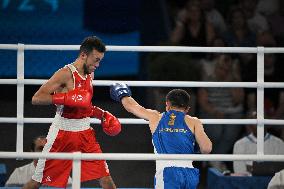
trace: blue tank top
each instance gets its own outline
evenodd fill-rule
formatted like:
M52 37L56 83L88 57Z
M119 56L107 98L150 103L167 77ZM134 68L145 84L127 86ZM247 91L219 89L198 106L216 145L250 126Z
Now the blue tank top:
M188 127L184 120L185 116L185 113L178 111L171 110L167 112L164 112L162 117L158 124L158 125L155 131L152 136L152 141L155 149L155 153L162 154L194 154L195 152L195 138L193 134L189 128Z

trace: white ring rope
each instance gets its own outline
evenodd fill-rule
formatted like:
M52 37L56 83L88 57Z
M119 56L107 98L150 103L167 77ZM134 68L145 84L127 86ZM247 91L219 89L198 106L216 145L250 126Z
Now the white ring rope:
M259 124L261 123L267 125L284 125L284 120L266 119L265 118L262 122L255 119L200 119L203 124L228 124L228 125L232 124L236 125L255 124ZM54 118L23 118L23 122L26 123L52 123L52 122ZM123 124L148 124L148 121L142 119L124 118L119 118L119 121ZM18 119L15 117L0 117L0 123L17 123ZM92 118L90 123L96 124L100 124L100 120Z
M105 80L95 80L94 82L93 80L93 85L98 86L109 86L114 83L117 82L123 82L129 85L129 86L142 87L220 87L225 88L230 87L255 88L259 87L268 88L284 88L284 83L270 82L259 84L256 82L209 82L185 81L137 81ZM22 80L12 79L0 79L0 84L15 84L36 85L41 85L46 82L47 82L47 80L39 79L26 79Z
M20 158L18 157L29 159L34 159L35 157L39 158L60 159L71 159L94 160L94 159L101 160L158 160L189 160L200 161L198 160L207 161L214 161L218 160L223 161L241 161L245 160L254 161L283 161L284 155L262 155L262 156L250 154L244 154L246 155L240 154L236 155L222 154L167 154L159 154L137 153L133 154L133 153L78 153L75 156L74 153L49 153L27 152L18 153L16 152L0 152L0 158Z
M174 46L125 46L107 45L106 47L107 51L116 51L139 52L197 52L214 53L212 52L219 53L257 53L258 51L258 47L196 47ZM39 45L25 44L24 46L24 50L79 50L80 45ZM264 53L284 53L284 48L279 48L267 47L264 49ZM0 49L5 50L18 50L18 45L14 44L0 44Z

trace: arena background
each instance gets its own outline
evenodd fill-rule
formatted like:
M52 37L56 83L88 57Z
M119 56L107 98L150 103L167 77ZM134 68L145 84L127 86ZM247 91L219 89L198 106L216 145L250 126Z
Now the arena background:
M15 44L19 43L30 44L50 44L79 45L83 38L90 35L97 35L108 45L156 45L167 44L175 19L172 15L175 11L171 9L174 3L178 9L186 2L182 0L161 0L157 1L127 0L122 1L110 0L102 1L94 0L3 0L0 3L0 44ZM191 64L184 64L192 66L187 73L176 75L185 67L171 67L176 64L176 59L169 59L173 63L167 67L154 68L154 73L148 71L149 59L153 58L152 53L122 52L107 52L101 66L95 73L96 79L120 80L174 80L196 81L199 77L191 73L196 73L196 67ZM150 131L146 125L131 125L124 125L121 133L115 137L106 136L99 125L93 125L103 151L109 153L153 153ZM73 61L77 55L78 51L25 51L25 78L40 79L47 79L58 69L64 65ZM153 187L153 179L155 172L155 165L153 161L108 161L112 177L118 187ZM118 117L125 118L134 118L123 109L121 105L110 100L107 87L95 87L93 103L111 112ZM16 117L16 100L17 90L16 85L1 85L0 96L0 117ZM39 86L25 85L25 92L24 117L53 117L55 108L51 106L32 106L30 99ZM154 87L148 87L139 88L133 87L133 95L145 106L163 111L162 99L157 95ZM0 78L16 78L16 51L0 50ZM0 151L16 151L16 124L0 123ZM50 124L25 124L24 131L24 151L28 151L32 138L39 135L46 135ZM31 160L0 159L0 163L5 163L7 167L7 177L17 167L25 164ZM221 13L226 12L226 7L230 4L236 3L237 0L224 1L220 0L215 0L215 5ZM205 188L206 182L206 169L197 161L196 166L202 168L200 188ZM99 186L91 183L85 183L83 187ZM196 105L192 103L193 113ZM160 60L167 60L166 56ZM192 95L193 101L196 96ZM197 92L192 88L193 93Z

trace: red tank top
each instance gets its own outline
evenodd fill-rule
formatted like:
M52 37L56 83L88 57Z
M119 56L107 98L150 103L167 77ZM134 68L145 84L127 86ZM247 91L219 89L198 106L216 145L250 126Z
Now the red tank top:
M88 91L92 94L93 94L92 78L90 73L85 78L80 75L76 69L72 64L69 64L65 66L67 67L71 70L73 78L74 84L73 90L74 89L84 89ZM58 106L57 107L57 113L61 115L62 117L72 119L79 119L87 117L89 117L89 109L73 107L62 105Z

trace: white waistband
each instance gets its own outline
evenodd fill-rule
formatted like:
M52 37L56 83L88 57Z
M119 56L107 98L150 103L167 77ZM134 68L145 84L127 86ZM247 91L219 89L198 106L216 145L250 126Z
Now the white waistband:
M194 168L192 164L192 161L188 160L157 160L156 163L156 171L161 170L167 167L177 167L190 168Z
M60 130L71 131L81 131L86 130L90 128L90 119L89 117L80 119L70 119L62 117L58 114L56 114L53 122L52 125L60 129Z

